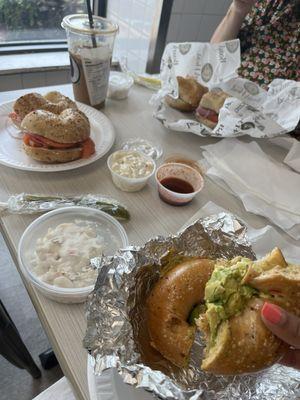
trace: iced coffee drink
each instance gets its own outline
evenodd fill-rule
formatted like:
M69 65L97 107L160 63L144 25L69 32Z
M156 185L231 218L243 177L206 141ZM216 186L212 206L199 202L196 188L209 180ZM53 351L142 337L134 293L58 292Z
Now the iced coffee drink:
M88 16L83 14L73 15L68 16L63 19L62 25L66 30L68 39L68 43L71 67L71 77L73 88L74 96L76 100L92 106L99 109L104 106L107 93L111 60L114 41L118 26L103 18L94 16L94 29L91 29L89 25Z

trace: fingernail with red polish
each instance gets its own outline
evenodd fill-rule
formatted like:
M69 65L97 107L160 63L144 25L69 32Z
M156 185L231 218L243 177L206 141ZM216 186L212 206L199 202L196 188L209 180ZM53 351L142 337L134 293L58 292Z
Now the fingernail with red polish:
M265 302L262 309L262 314L265 319L269 322L273 324L278 325L282 324L285 320L284 315L281 309L278 306Z

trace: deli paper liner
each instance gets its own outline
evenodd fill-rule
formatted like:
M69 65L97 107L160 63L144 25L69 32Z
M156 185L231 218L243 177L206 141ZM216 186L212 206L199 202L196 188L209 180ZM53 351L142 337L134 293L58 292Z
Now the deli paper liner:
M161 266L161 258L168 253L214 258L231 258L240 255L254 259L255 256L246 238L246 228L238 219L228 213L220 213L199 220L178 235L166 238L158 237L149 241L142 247L132 247L120 251L113 257L97 262L92 260L99 269L99 273L95 288L87 302L87 331L83 343L95 360L94 367L95 374L100 374L108 368L116 368L126 384L152 392L156 398L186 400L208 399L271 400L297 399L300 395L300 373L282 366L275 366L263 372L251 375L227 377L208 374L200 370L201 361L204 345L198 333L192 351L189 366L181 369L174 367L151 348L147 334L144 307L147 296L153 284L159 277Z
M253 137L262 138L273 137L293 131L299 122L300 114L300 82L290 80L276 79L269 85L268 92L255 83L243 78L238 77L237 71L241 64L240 51L240 44L238 39L217 44L201 43L171 43L166 46L161 63L161 73L162 89L152 97L151 102L155 107L154 116L163 123L165 127L175 131L191 132L200 136L235 137L247 134ZM183 113L173 109L164 103L164 97L168 94L175 98L178 98L178 85L176 76L193 76L200 83L214 90L222 89L232 96L226 100L220 112L218 125L212 130L196 120L192 113Z

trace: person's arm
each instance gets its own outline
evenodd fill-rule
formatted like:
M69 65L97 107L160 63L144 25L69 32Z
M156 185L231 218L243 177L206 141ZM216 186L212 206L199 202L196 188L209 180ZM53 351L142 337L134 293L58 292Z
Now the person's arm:
M294 348L289 350L284 357L280 362L284 365L295 368L300 369L300 318L299 318L292 314L287 312L281 308L275 305L266 302L263 307L261 313L263 321L268 328L277 336L281 339L288 344Z
M239 31L244 20L246 16L251 10L256 1L257 0L234 0L229 9L226 15L214 33L211 39L211 43L218 43L223 41L230 40L237 38Z

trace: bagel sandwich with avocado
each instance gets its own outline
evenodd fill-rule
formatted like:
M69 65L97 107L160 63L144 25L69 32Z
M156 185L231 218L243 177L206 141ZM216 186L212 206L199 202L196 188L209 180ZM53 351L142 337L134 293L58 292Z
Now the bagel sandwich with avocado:
M288 265L279 249L275 249L263 259L254 262L248 258L238 257L230 261L222 260L218 261L210 278L205 287L205 297L206 311L196 321L199 330L204 333L206 344L205 357L200 365L203 370L217 374L232 375L255 372L273 365L281 358L287 349L287 345L274 335L264 324L261 318L260 313L264 300L278 305L300 316L300 266Z
M300 316L300 266L287 264L280 250L276 248L262 260L254 261L244 257L237 257L232 260L212 260L193 257L182 259L168 266L151 290L147 300L147 322L151 345L162 354L165 358L178 367L185 367L189 364L190 351L195 339L196 329L199 329L204 338L206 347L201 365L202 370L219 375L234 375L255 372L268 367L279 361L288 347L269 330L262 321L260 312L265 300L278 305Z

